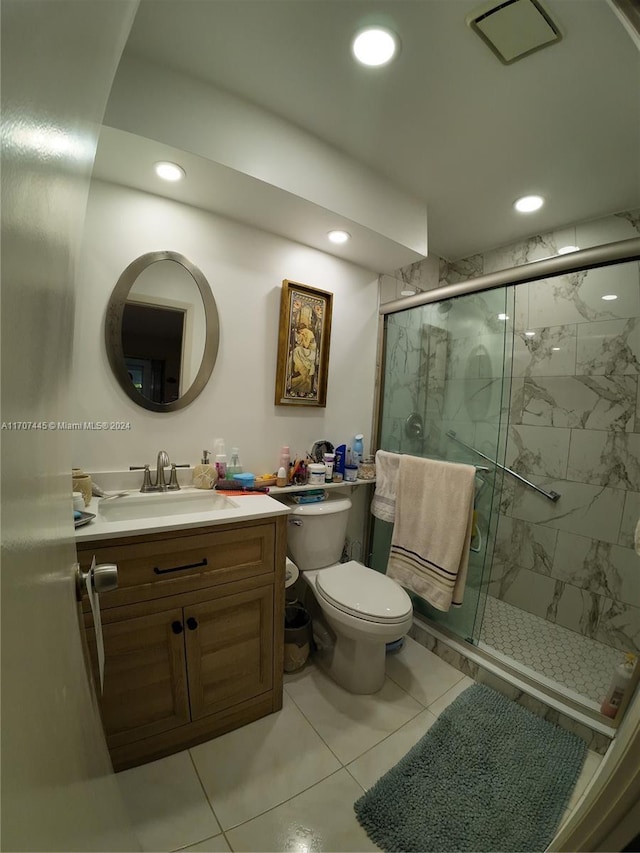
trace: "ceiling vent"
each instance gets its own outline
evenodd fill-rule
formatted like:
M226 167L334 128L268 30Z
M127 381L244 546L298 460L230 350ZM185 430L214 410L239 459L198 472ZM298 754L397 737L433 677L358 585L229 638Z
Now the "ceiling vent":
M559 41L562 37L559 29L537 0L508 0L499 4L489 3L467 16L466 22L485 42L503 64L510 64L540 49Z

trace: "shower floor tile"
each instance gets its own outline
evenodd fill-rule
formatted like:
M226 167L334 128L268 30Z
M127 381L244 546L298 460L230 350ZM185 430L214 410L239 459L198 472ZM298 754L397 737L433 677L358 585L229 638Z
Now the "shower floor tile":
M620 651L522 610L492 596L487 597L480 638L486 645L600 705L617 665L624 657Z

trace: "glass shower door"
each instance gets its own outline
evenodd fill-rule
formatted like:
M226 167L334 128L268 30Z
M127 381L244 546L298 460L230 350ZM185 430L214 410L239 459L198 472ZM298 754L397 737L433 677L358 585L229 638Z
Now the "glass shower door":
M467 582L463 604L445 613L434 608L426 601L412 594L415 611L445 626L463 639L473 641L478 639L486 597L486 587L495 537L496 506L502 482L502 473L469 449L476 449L492 460L503 461L509 400L511 370L504 363L511 360L513 303L513 288L503 288L408 309L386 316L382 395L380 411L380 449L413 455L477 465L474 534L471 549ZM373 518L370 566L381 572L386 571L393 526L389 523Z

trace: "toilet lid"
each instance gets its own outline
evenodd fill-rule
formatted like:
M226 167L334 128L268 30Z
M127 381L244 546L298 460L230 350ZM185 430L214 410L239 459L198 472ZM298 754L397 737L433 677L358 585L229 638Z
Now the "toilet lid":
M386 576L355 561L349 562L319 570L316 581L316 587L321 596L339 609L369 621L382 622L400 622L412 612L412 605L407 593L395 582Z

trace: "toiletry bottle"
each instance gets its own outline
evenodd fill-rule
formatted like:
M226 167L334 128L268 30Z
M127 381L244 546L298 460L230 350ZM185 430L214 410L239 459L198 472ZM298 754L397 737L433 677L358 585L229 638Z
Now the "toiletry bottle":
M216 457L215 465L219 480L223 480L226 479L227 465L227 459L224 439L220 438L214 439L214 450Z
M363 434L355 434L352 450L352 464L357 465L363 460L364 454L363 438Z
M286 473L287 479L289 479L289 470L291 462L290 455L290 448L287 446L283 446L281 450L279 463L278 468L283 467Z
M196 488L205 489L213 489L218 479L216 468L209 462L209 451L203 449L203 456L200 464L194 466L193 475L193 484Z
M634 670L636 658L633 654L625 654L625 658L623 662L616 667L613 678L601 706L601 713L607 717L614 718L618 712L620 705L631 679Z
M232 447L231 462L227 469L227 475L231 480L237 474L242 473L242 468L239 457L239 449L236 447Z
M324 457L325 471L325 482L333 482L333 476L334 470L335 454L333 453L325 453L323 459Z
M287 474L286 470L284 466L280 466L277 473L276 486L279 487L283 487L287 486Z
M220 480L226 480L227 464L227 459L226 454L222 453L216 455L216 461L215 465L219 481Z

